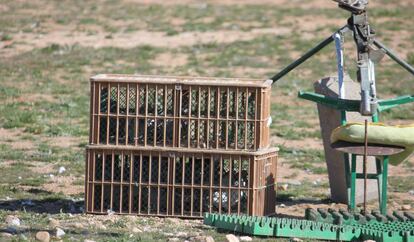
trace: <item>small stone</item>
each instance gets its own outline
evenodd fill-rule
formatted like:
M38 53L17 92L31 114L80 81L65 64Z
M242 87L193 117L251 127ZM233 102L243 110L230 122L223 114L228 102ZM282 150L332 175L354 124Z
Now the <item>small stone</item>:
M20 203L24 206L33 206L34 205L33 201L29 199L30 200L24 200Z
M205 238L205 242L215 242L213 238L214 237L208 236Z
M94 226L96 227L96 228L100 230L105 230L108 228L106 226L101 223L98 224Z
M140 229L136 227L135 226L132 230L133 233L141 233L144 232Z
M27 241L28 239L24 234L20 234L19 237L19 241Z
M56 237L60 238L61 237L65 235L66 234L63 229L59 228L56 228L55 233Z
M153 228L149 226L145 226L143 229L144 232L149 232L153 231Z
M402 205L401 209L402 207L402 210L406 211L411 209L411 205L407 204L403 205Z
M172 242L175 241L179 241L179 238L170 238L167 240Z
M15 226L8 226L8 228L7 226L5 230L2 230L7 233L13 234L17 234L18 231L17 230Z
M377 241L371 240L366 240L363 242L375 242Z
M50 240L50 234L46 231L40 231L36 233L35 237L37 241L45 242L49 242Z
M410 195L414 195L414 190L410 190L409 193Z
M293 238L289 241L295 242L299 242L304 241L298 238Z
M282 203L282 204L279 205L279 207L284 208L286 207L286 205Z
M180 220L176 218L165 218L165 221L172 224L178 224L176 223L180 222Z
M191 241L201 242L205 242L206 241L206 237L204 236L196 236L192 238L191 237Z
M66 171L65 167L61 166L62 167L59 167L58 173L61 174L65 172Z
M298 186L302 185L302 182L295 180L290 180L292 181L288 181L287 184L291 185Z
M10 226L20 226L21 222L20 224L20 219L18 217L11 215L7 215L5 219L5 222Z
M178 237L186 237L189 235L185 232L179 232L175 235Z
M93 240L85 239L84 242L96 242Z
M0 237L4 237L8 238L13 237L13 234L5 232L1 232L3 233L0 233Z
M51 218L49 220L49 227L51 228L55 228L59 226L60 224L60 222L58 220Z
M287 191L288 190L288 186L290 185L286 184L283 184L279 186L278 185L278 190L283 191Z
M115 214L115 212L113 210L109 209L108 208L107 213L110 217L111 216Z
M226 237L227 241L230 242L239 242L239 240L235 235L231 234L227 234Z
M85 227L80 223L74 223L73 226L78 229L82 229Z
M241 236L240 239L242 241L252 241L252 238L248 236Z

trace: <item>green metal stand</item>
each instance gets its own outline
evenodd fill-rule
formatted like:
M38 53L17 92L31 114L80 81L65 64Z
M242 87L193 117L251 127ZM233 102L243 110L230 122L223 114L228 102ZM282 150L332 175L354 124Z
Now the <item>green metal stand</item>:
M307 100L318 103L330 107L334 109L343 111L348 112L359 112L360 106L360 100L356 100L340 99L333 98L311 92L305 92L301 91L298 93L298 97ZM390 99L382 100L378 100L378 106L377 113L405 104L412 103L414 102L414 95L406 95Z
M347 124L346 115L347 112L359 112L360 106L360 100L337 99L310 92L304 92L300 91L297 97L321 104L340 111L341 113L341 125ZM381 213L386 215L387 192L388 156L384 156L382 161L376 158L376 174L369 174L367 179L376 179L378 183L378 192L379 194L378 199ZM364 177L363 174L356 173L356 155L351 155L351 165L349 161L349 154L344 152L345 170L345 174L348 193L348 206L351 211L354 211L356 206L355 198L356 194L356 180ZM407 95L385 100L378 100L377 110L371 119L374 123L379 121L379 113L386 110L405 104L414 102L414 96Z
M379 206L381 214L386 215L387 211L387 184L388 168L389 156L383 156L382 165L380 160L376 158L376 173L372 174L367 174L367 179L373 179L377 180L378 186L378 196ZM357 155L352 154L351 165L351 172L346 174L350 182L349 189L350 189L350 193L348 205L349 209L354 213L356 206L356 198L355 200L356 192L356 179L364 179L364 173L356 173L356 165Z

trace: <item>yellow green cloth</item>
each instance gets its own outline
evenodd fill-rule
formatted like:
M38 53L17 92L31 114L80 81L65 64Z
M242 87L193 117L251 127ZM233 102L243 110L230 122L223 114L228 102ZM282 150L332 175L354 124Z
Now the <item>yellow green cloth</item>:
M368 128L368 143L376 144L389 145L393 145L405 147L404 151L398 154L392 155L389 156L390 160L390 164L394 165L398 165L409 158L414 151L414 125L389 126L379 123L369 123ZM339 127L332 131L331 138L331 143L338 141L342 141L358 143L364 143L365 133L365 125L362 123L350 123Z

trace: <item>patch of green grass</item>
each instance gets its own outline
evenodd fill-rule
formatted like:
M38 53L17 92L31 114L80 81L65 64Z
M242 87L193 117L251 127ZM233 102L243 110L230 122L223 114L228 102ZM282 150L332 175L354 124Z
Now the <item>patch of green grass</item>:
M308 182L304 182L299 186L289 186L289 189L286 191L278 191L278 196L277 201L279 202L283 202L296 200L305 199L328 199L327 194L326 194L322 192L318 189L322 186L311 184L313 183Z
M26 165L22 162L18 162L6 167L2 167L2 176L0 176L0 183L3 184L16 184L20 183L23 179L23 178L27 179L26 178L30 177L30 171Z
M16 87L0 86L0 99L5 100L3 99L15 97L19 96L20 92L19 89L15 88Z
M25 155L23 151L13 149L10 145L4 144L0 144L0 161L11 160L20 160L24 159Z
M11 35L7 34L3 34L0 39L2 41L9 41L13 39Z
M410 65L414 65L414 52L411 52L407 54L407 61Z
M18 128L27 127L36 124L38 118L35 111L31 110L30 105L26 105L17 103L8 103L0 106L0 115L1 113L0 122L1 126L5 128Z
M51 136L88 136L89 102L88 94L89 86L88 80L90 76L81 68L86 65L92 65L99 72L114 72L118 73L149 72L150 66L149 61L161 50L151 47L143 46L127 50L116 48L107 48L97 49L74 46L64 46L53 44L42 49L37 49L5 61L0 59L0 82L14 83L24 79L27 85L20 89L1 87L0 96L24 96L33 93L39 93L56 97L57 101L49 101L41 100L33 102L19 102L9 103L0 106L0 126L4 128L23 128L27 132L35 134L45 134ZM126 67L116 65L115 62L122 60L127 63L135 63L131 66ZM104 66L109 65L114 66L113 70L108 70ZM30 66L30 68L20 68L20 66ZM63 82L58 79L64 78Z
M39 177L25 178L20 184L20 185L29 186L38 187L48 182L44 176L37 176Z
M317 174L326 174L327 171L325 166L323 165L325 161L323 150L306 149L302 149L298 147L298 149L293 149L287 148L282 145L281 144L279 152L280 156L284 157L288 162L290 168L294 168L308 171Z
M407 192L414 189L414 177L412 176L393 176L389 177L389 190L393 192Z

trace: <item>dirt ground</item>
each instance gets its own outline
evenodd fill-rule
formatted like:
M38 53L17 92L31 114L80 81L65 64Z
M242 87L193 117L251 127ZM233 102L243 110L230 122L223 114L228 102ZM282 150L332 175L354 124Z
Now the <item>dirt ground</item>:
M184 241L188 240L203 241L210 235L218 241L224 240L223 233L203 227L200 221L171 219L125 217L112 215L94 216L83 214L84 147L88 142L89 95L88 78L94 74L106 72L126 73L218 76L267 78L336 29L345 25L347 15L330 0L262 0L256 1L230 0L225 1L167 0L123 0L116 4L112 1L19 1L0 1L0 76L0 145L0 185L0 214L4 221L7 216L17 216L26 224L12 231L6 222L0 221L0 231L10 239L33 238L36 232L44 227L52 234L51 220L57 220L68 234L62 239L69 241L88 238L105 241L108 233L113 241L132 240L133 235L140 234L141 241ZM328 67L334 57L333 49L318 55L316 64L308 64L276 85L272 94L272 109L271 144L280 148L277 178L278 190L277 213L296 217L304 216L304 208L345 208L345 205L332 202L320 135L316 107L295 97L298 89L312 89L309 79L316 80L336 69ZM414 5L412 0L392 1L372 1L369 5L373 12L372 21L381 32L377 35L413 65L414 60L413 27L410 12ZM389 210L401 210L414 212L414 181L411 176L414 169L414 159L402 165L390 168ZM378 89L383 97L411 94L414 90L409 77L396 68L390 60L384 60L379 73ZM384 121L391 123L411 123L414 117L412 106L401 111L384 113ZM174 229L174 224L184 231L185 235ZM369 209L376 209L376 203L369 203ZM349 71L353 70L353 62L349 60ZM127 231L131 226L136 228L135 232ZM347 49L352 47L348 38ZM163 231L163 222L168 225ZM142 236L146 232L152 237ZM346 55L353 56L351 51Z

